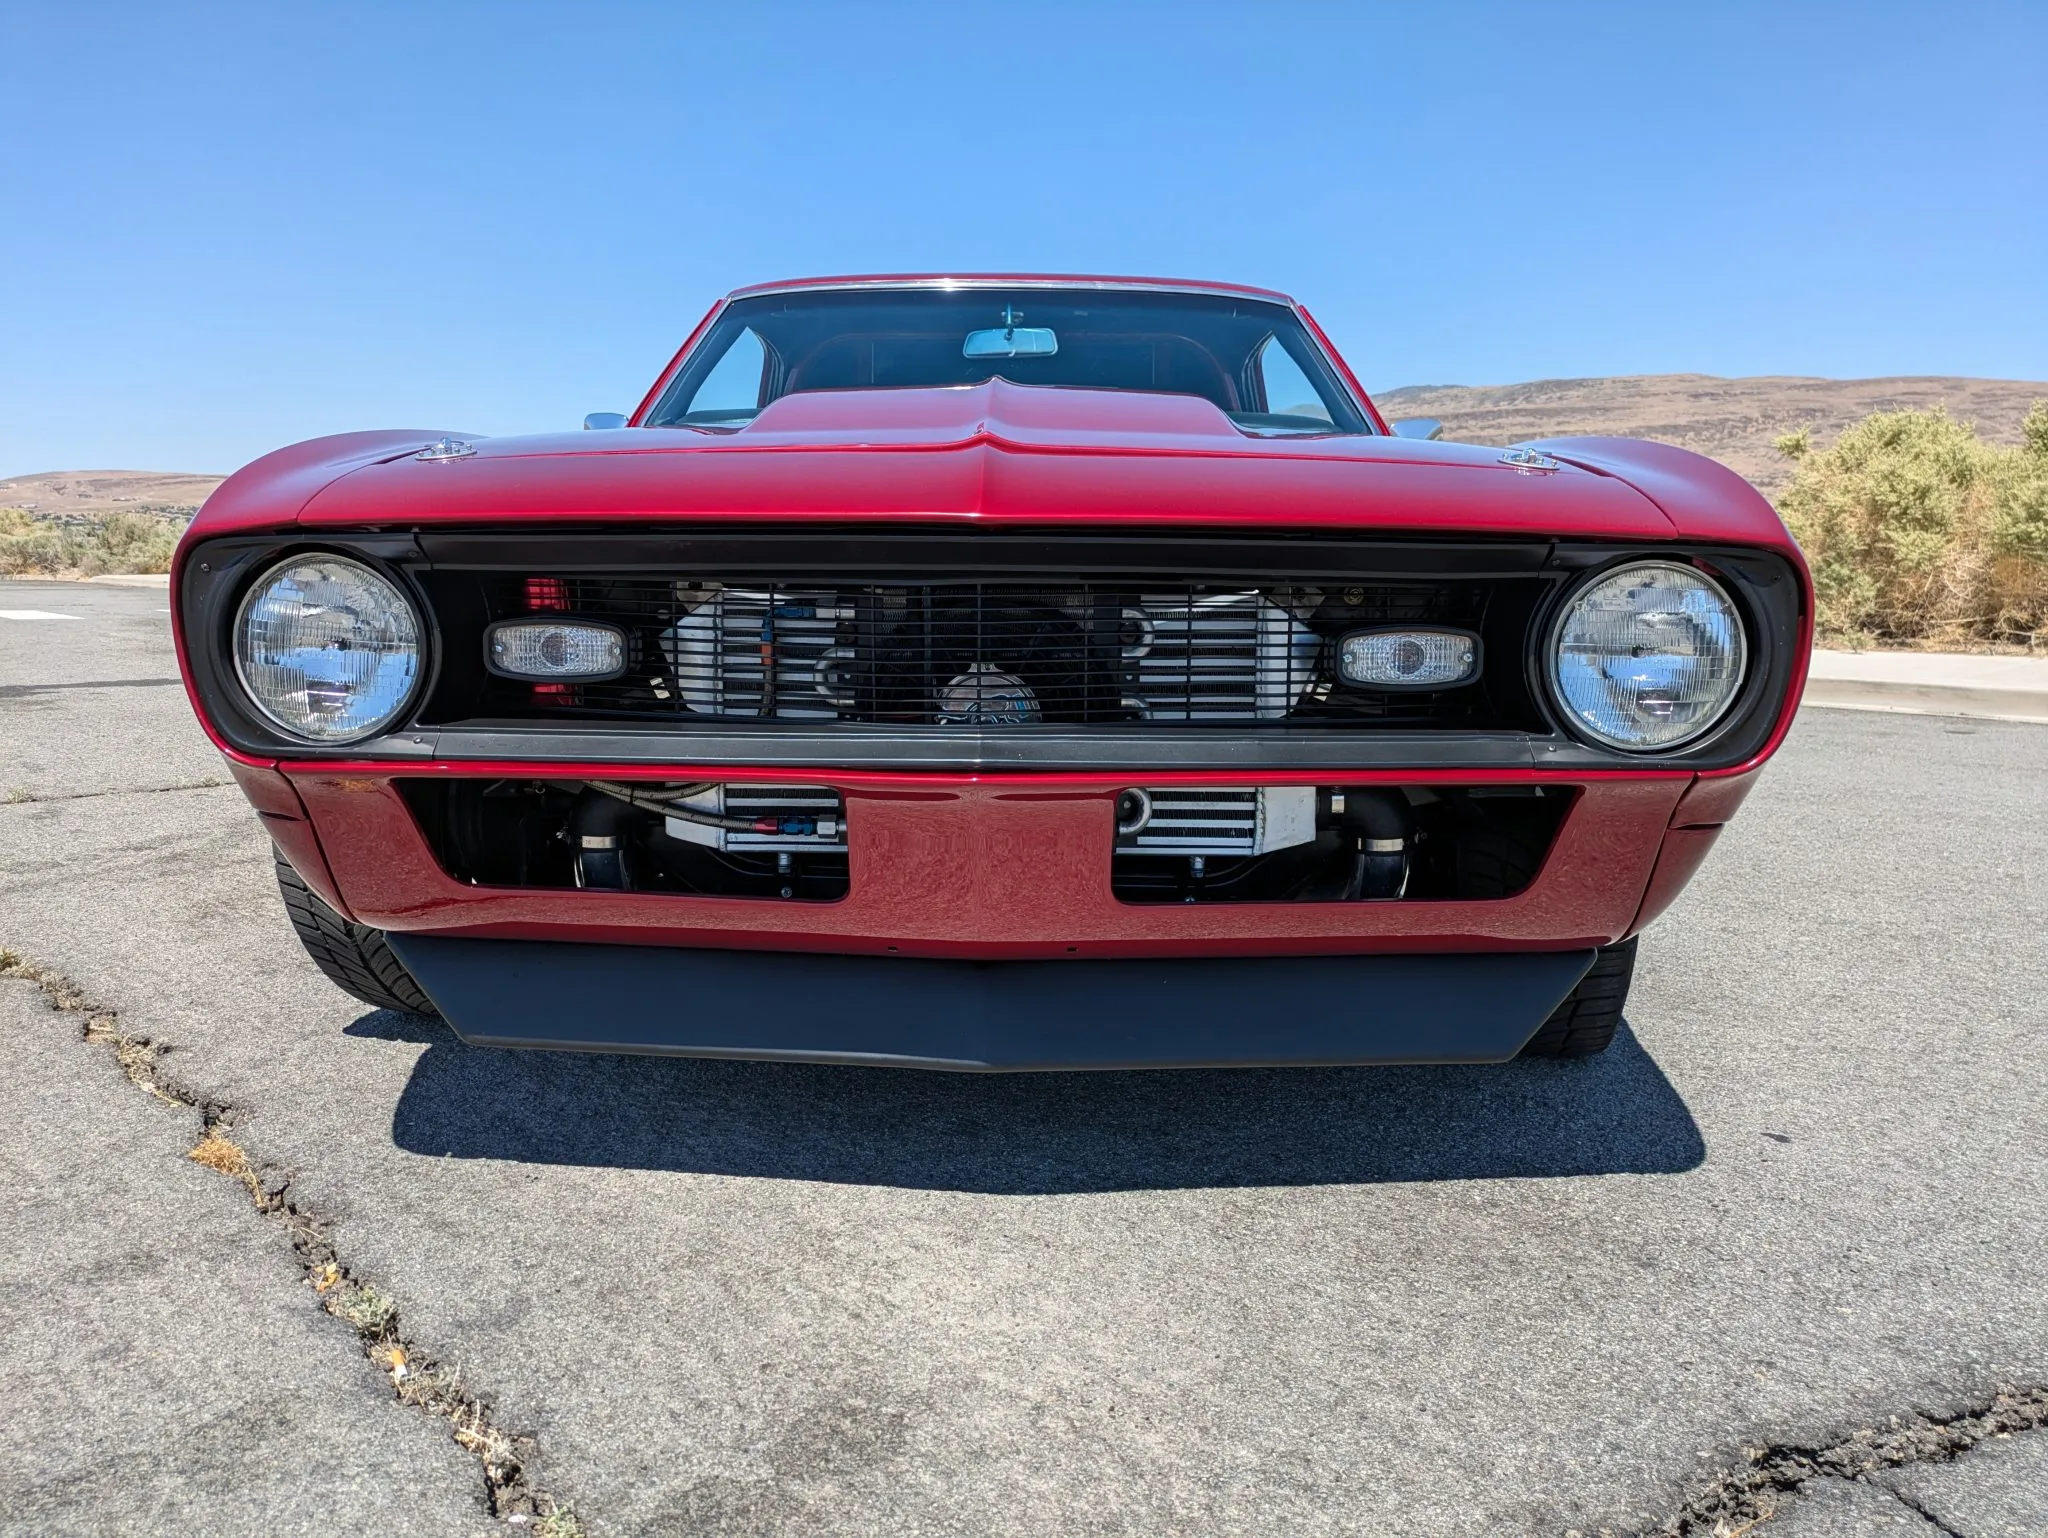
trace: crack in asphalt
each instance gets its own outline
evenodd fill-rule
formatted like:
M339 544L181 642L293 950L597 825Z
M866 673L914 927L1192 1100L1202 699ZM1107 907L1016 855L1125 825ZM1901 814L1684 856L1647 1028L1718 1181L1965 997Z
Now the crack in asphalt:
M404 1404L450 1422L453 1439L480 1462L488 1511L512 1525L530 1528L540 1538L586 1538L586 1531L572 1511L534 1483L530 1471L539 1450L534 1435L506 1431L497 1424L488 1401L464 1386L456 1369L440 1362L402 1331L398 1302L353 1272L334 1246L328 1219L292 1197L290 1172L254 1162L229 1136L236 1109L172 1077L162 1060L172 1047L122 1029L116 1012L95 1004L76 982L0 947L0 977L16 977L36 985L56 1011L84 1016L79 1039L110 1048L129 1081L162 1102L200 1113L203 1135L186 1157L244 1185L257 1211L281 1226L323 1310L352 1327L365 1354Z
M1945 1538L1963 1538L1963 1535L1950 1527L1926 1508L1923 1504L1901 1491L1894 1489L1889 1492L1901 1503L1933 1527Z
M1891 1416L1884 1424L1863 1428L1824 1448L1789 1444L1746 1450L1747 1467L1727 1471L1691 1497L1671 1520L1637 1538L1736 1538L1784 1508L1774 1497L1796 1493L1808 1481L1827 1477L1867 1482L1869 1475L1893 1468L1952 1461L1985 1440L2048 1427L2048 1384L2023 1386L2004 1384L1987 1399L1947 1417ZM1888 1492L1946 1533L1951 1531L1900 1492Z
M0 800L0 804L34 804L126 795L160 794L228 787L234 783L231 779L207 779L160 786L122 787L86 792L58 792L45 794L26 790L13 790Z

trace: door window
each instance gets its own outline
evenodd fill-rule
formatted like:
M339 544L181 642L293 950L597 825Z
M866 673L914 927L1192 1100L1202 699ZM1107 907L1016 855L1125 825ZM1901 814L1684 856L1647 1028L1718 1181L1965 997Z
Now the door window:
M1265 415L1279 417L1291 417L1326 426L1332 424L1329 409L1303 369L1289 353L1278 337L1267 338L1259 351L1255 365L1262 388Z
M766 378L768 355L764 342L754 330L748 327L739 334L713 367L690 400L680 421L694 425L736 425L750 420L760 411Z

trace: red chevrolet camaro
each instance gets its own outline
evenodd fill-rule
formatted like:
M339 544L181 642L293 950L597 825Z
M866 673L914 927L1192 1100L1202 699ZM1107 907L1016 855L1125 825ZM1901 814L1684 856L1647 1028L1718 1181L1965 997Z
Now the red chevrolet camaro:
M1479 1061L1598 1053L1620 1024L1638 934L1689 880L1790 725L1811 648L1811 586L1797 547L1762 496L1715 462L1650 442L1584 437L1497 449L1434 441L1434 423L1386 424L1305 310L1279 294L1231 285L1102 278L886 276L743 289L715 306L631 416L592 416L581 434L472 440L430 431L357 432L281 449L233 475L207 503L179 550L172 589L191 700L275 842L286 911L326 975L370 1005L440 1014L469 1043L961 1068L1050 1068Z

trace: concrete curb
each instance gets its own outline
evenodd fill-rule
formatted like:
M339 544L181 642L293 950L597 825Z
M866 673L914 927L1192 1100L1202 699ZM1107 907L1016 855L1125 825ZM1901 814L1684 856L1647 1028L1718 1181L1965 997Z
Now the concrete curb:
M1802 703L1819 707L1967 716L2048 725L2048 658L1897 652L1841 652L1816 650Z

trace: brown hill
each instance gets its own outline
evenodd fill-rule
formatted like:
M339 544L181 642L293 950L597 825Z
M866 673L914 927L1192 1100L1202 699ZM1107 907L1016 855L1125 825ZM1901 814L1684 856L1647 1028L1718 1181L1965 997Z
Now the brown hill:
M1649 438L1695 450L1726 463L1771 495L1790 481L1790 464L1772 448L1774 438L1810 424L1816 447L1826 447L1842 429L1873 411L1946 405L1952 415L1974 422L1990 442L2017 443L2022 419L2032 401L2048 396L2048 383L1941 377L1907 377L1849 380L1796 377L1723 378L1703 375L1657 375L1548 380L1501 386L1415 386L1376 393L1373 400L1389 418L1434 417L1444 421L1446 439L1502 445L1534 438L1593 434Z
M43 518L103 518L123 511L190 515L225 477L179 473L114 470L91 470L41 473L0 480L0 507L22 508Z

